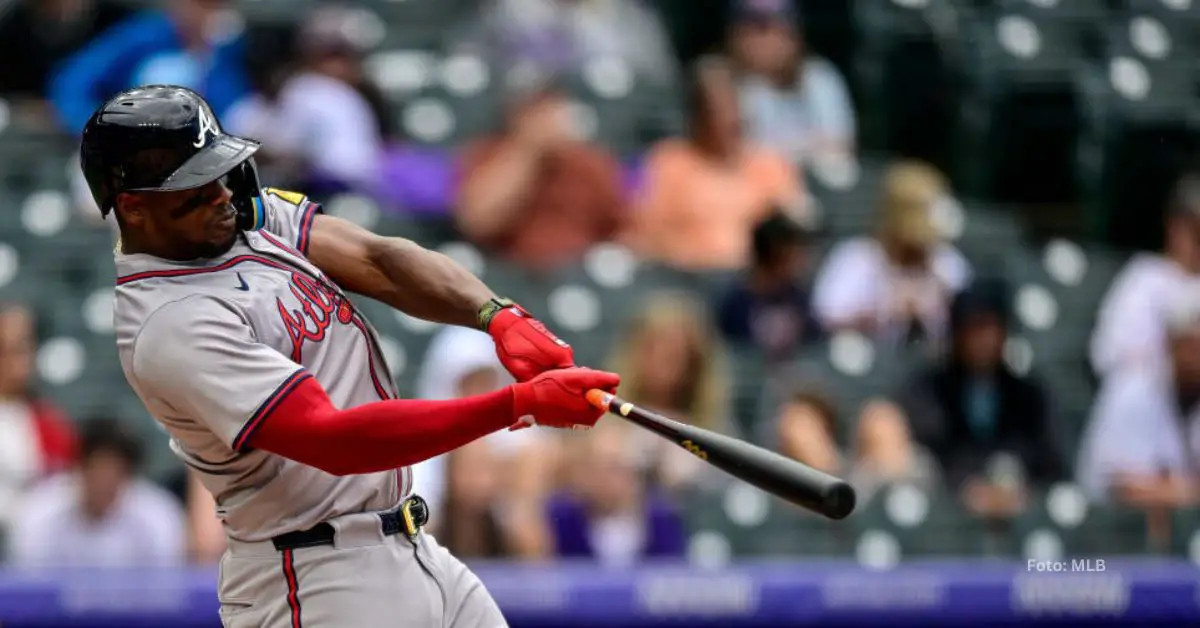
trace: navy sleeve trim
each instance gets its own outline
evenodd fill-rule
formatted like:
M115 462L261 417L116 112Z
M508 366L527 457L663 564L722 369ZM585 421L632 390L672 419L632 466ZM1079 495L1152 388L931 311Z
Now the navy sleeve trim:
M240 452L245 451L247 443L262 424L288 395L295 390L300 383L312 377L311 373L304 369L299 369L280 384L262 403L240 430L233 442L233 450Z
M307 257L310 238L310 232L314 221L315 215L322 212L321 206L318 203L308 202L303 211L299 224L296 245L296 249Z

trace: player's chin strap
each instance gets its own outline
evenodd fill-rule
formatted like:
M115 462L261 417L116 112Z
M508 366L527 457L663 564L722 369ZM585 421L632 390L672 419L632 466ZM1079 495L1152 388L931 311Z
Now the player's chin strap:
M243 230L254 231L261 229L265 225L266 215L261 194L261 186L253 159L249 159L236 167L227 176L227 186L232 194L232 202L237 214L237 227Z

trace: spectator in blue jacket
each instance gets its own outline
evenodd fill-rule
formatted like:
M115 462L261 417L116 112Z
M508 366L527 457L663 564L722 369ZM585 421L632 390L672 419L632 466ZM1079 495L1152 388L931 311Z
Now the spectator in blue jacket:
M793 218L792 212L780 209L756 225L752 234L752 265L728 290L717 304L716 317L719 330L732 346L756 347L763 356L773 361L788 358L802 345L818 341L824 335L811 307L807 278L811 258L810 243L815 234L809 226Z
M78 136L89 117L107 98L125 89L148 84L172 84L186 86L203 93L219 117L250 91L244 60L243 23L231 9L229 0L168 0L162 9L151 9L140 12L104 32L63 64L51 80L50 94L63 126Z

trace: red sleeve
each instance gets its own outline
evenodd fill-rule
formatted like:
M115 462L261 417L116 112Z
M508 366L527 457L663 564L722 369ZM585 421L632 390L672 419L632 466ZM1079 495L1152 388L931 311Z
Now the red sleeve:
M336 475L345 475L377 472L414 464L453 450L514 423L512 388L462 399L433 401L402 399L381 401L343 410L336 409L319 383L306 372L255 424L244 440L250 447L263 449Z
M43 455L43 472L51 473L68 469L76 462L78 451L77 437L73 425L59 410L49 403L39 401L32 404L34 420Z

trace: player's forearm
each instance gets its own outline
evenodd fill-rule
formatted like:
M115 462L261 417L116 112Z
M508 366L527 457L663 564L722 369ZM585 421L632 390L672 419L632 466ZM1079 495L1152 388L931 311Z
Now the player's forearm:
M495 295L481 280L446 255L426 249L410 241L397 238L381 238L370 250L371 261L385 277L387 285L378 298L395 308L418 318L448 324L473 327L478 325L477 316L480 308Z
M448 452L513 423L513 394L510 388L486 394L455 400L435 401L402 399L381 401L344 410L335 409L321 386L310 377L295 388L272 412L258 423L258 428L246 439L249 446L271 452L339 476L384 471L414 464Z

